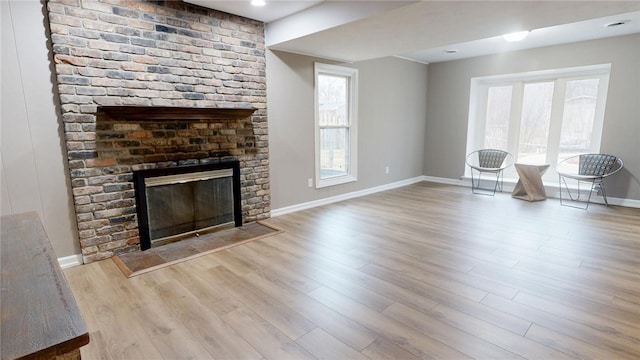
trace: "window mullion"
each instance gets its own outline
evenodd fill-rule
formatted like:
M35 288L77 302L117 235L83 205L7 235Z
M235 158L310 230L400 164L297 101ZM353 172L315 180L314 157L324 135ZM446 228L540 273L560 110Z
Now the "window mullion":
M609 75L607 74L599 77L597 101L596 106L596 111L595 115L592 139L590 147L590 151L594 153L599 152L601 144L602 131L604 119L604 113L606 104L608 84L609 82Z
M483 144L485 137L486 133L487 113L488 94L490 85L483 85L480 89L478 97L478 104L485 104L482 106L477 106L478 111L476 115L479 121L476 126L473 130L475 134L474 144Z
M551 116L547 146L546 163L551 165L554 170L557 163L560 144L562 125L564 113L564 109L566 90L566 79L562 78L557 80L554 85L554 92L552 101Z
M518 82L513 84L509 129L509 133L507 151L514 155L517 162L518 156L518 148L521 124L524 92L524 82Z

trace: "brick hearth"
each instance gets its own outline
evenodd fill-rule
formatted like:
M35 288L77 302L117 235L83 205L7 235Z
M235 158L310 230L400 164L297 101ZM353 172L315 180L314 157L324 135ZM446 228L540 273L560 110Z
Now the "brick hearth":
M47 4L70 174L82 252L85 263L107 258L114 255L139 249L132 170L213 162L231 158L240 160L243 220L249 222L269 217L270 203L264 38L264 23L179 2L110 0L99 1L71 0L51 0ZM113 116L106 110L115 106L256 109L253 115L237 118L133 119Z

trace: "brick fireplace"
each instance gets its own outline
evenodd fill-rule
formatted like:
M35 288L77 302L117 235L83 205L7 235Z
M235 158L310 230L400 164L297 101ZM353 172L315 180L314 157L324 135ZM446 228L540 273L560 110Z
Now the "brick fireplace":
M270 201L264 43L264 25L260 22L175 1L81 0L49 0L47 6L69 166L82 254L86 263L139 249L139 237L132 174L135 170L213 163L228 160L239 160L241 168L241 206L244 223L270 217Z

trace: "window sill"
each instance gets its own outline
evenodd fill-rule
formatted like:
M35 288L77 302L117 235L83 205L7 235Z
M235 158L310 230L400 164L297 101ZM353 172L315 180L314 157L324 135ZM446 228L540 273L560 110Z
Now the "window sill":
M343 175L345 176L341 176L325 179L316 179L316 189L328 187L343 184L357 181L356 177L352 175Z

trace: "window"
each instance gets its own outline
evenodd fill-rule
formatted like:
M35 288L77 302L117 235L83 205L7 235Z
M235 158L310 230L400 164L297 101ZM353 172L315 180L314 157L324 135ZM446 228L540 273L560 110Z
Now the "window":
M516 162L528 164L547 164L552 165L543 178L548 181L556 180L555 166L558 162L577 154L600 152L600 146L609 76L610 64L593 66L497 76L472 79L471 86L470 111L467 144L467 153L482 148L494 148L508 151L514 155ZM505 172L505 177L518 178L514 167Z
M357 79L358 71L355 69L332 65L315 63L315 122L316 184L318 188L340 184L357 180Z

